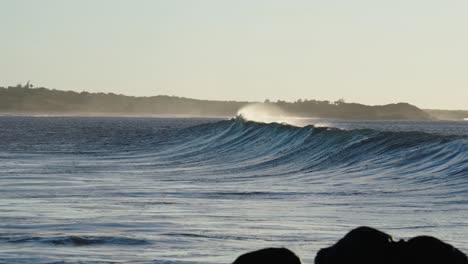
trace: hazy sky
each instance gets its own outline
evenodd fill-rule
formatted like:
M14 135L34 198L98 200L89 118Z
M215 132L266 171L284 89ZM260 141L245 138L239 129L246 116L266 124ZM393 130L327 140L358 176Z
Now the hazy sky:
M145 96L163 94L205 99L242 100L294 100L301 98L332 100L343 98L347 101L369 104L380 104L404 101L425 108L468 109L468 0L320 0L230 0L126 0L0 0L0 86L13 85L30 80L36 85L65 90L120 93Z

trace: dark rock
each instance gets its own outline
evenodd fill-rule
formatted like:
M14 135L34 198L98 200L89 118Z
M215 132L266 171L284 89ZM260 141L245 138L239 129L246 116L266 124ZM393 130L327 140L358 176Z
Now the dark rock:
M422 263L427 264L438 264L442 263L451 264L468 264L468 258L461 251L446 243L434 237L426 236L419 236L410 239L400 247L399 254L401 259L401 263L408 264Z
M318 253L315 259L315 264L349 264L353 263L368 264L384 264L391 263L393 258L392 253L393 241L391 236L378 230L368 227L360 227L351 231L347 234L334 245L332 247L321 249Z
M234 264L301 264L299 257L294 254L293 252L288 249L284 248L267 248L247 253L240 256L232 263Z
M468 259L464 253L450 245L436 238L428 236L421 236L415 237L407 241L402 240L395 242L390 235L369 227L360 227L351 231L341 239L334 245L328 248L321 249L318 253L315 259L315 264L419 264L468 264Z

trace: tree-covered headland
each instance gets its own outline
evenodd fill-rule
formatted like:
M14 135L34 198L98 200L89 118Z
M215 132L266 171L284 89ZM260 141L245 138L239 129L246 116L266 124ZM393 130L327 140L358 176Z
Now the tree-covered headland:
M172 96L161 95L148 97L138 97L122 95L111 93L93 93L55 90L42 87L35 88L29 82L25 85L21 85L5 87L0 87L0 114L49 114L82 115L149 115L172 116L194 116L198 117L209 116L235 116L238 110L252 102L201 100ZM432 119L428 113L408 103L401 103L373 106L354 103L348 103L343 100L334 101L300 100L293 102L280 101L272 102L266 100L263 104L275 105L290 116L350 119L404 119L421 120Z

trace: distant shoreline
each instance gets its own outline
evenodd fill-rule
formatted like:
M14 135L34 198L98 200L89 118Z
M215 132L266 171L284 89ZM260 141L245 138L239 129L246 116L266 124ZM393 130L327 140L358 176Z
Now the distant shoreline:
M328 118L348 120L465 120L468 116L468 111L434 110L424 110L407 103L400 103L372 106L354 103L348 103L343 100L334 101L300 100L293 102L280 101L272 102L267 100L263 103L255 102L221 101L192 99L188 98L161 95L149 97L137 97L107 93L95 93L53 90L45 88L33 88L29 86L18 86L0 87L0 115L61 116L109 116L138 117L223 118L235 117L241 109L249 105L254 104L272 107L281 111L283 117L316 118Z

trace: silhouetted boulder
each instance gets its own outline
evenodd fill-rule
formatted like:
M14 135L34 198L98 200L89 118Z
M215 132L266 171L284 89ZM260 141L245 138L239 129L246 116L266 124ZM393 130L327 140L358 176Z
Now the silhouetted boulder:
M288 249L284 248L267 248L247 253L240 256L232 263L234 264L301 264L299 257L294 253Z
M412 238L401 245L405 245L399 248L399 256L400 255L402 264L413 264L417 263L432 264L438 264L442 263L447 264L468 264L468 258L459 250L448 244L443 242L436 238L428 236L420 236Z
M401 240L395 243L391 236L378 230L368 227L360 227L351 231L341 239L334 245L328 248L321 249L318 253L315 259L315 264L368 264L372 263L379 264L468 264L468 259L464 253L450 245L430 236L420 236L412 238L407 241Z
M332 247L321 249L318 253L315 259L315 264L350 264L354 263L367 264L383 264L392 263L393 258L392 253L393 241L391 236L378 230L368 227L360 227L351 231L347 234L334 245Z

